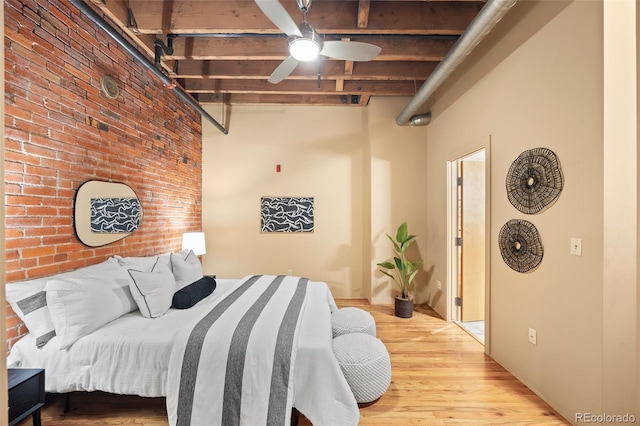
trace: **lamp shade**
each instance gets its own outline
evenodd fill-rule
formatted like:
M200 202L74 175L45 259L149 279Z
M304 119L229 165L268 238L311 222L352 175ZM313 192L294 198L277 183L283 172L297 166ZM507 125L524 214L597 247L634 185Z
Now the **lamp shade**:
M205 236L204 232L188 232L182 234L182 250L193 250L194 253L199 256L200 255L206 254Z

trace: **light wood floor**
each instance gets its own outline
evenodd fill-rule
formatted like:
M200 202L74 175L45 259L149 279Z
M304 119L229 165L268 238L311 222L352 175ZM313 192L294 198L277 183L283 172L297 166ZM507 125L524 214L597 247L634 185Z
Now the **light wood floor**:
M433 311L425 307L416 307L413 318L403 319L393 316L393 306L371 306L364 300L337 300L339 306L357 306L370 311L376 320L378 337L384 342L391 356L392 370L392 382L387 392L378 400L360 408L361 425L395 426L419 424L434 425L468 424L473 425L570 425L561 416L509 373L484 354L482 345L455 324L445 322ZM63 414L63 399L57 395L53 396L42 411L42 426L136 425L141 426L167 426L164 399L94 393L73 393L71 412ZM26 419L19 426L31 426L31 419ZM300 418L300 424L310 424L306 419Z

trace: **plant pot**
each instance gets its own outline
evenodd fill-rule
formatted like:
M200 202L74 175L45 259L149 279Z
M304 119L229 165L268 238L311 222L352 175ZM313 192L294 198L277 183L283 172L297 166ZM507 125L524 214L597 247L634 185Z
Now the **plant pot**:
M405 299L399 296L395 296L395 316L402 318L411 318L413 313L413 299L411 298Z

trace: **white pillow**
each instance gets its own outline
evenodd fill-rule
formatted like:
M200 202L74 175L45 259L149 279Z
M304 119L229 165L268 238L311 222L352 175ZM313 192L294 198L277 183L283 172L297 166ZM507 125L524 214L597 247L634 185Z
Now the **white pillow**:
M142 315L147 318L156 318L165 314L171 306L173 294L176 290L176 282L169 266L158 260L150 272L129 269L128 271L133 281L131 288L131 292L135 300Z
M26 281L10 283L6 284L6 298L13 310L24 323L30 332L34 337L38 348L42 347L52 338L56 335L54 325L51 319L44 289L47 281L53 279L77 277L98 272L121 269L116 259L110 258L104 262L48 277L44 277Z
M104 325L137 308L130 291L130 279L124 268L116 271L97 275L88 275L76 278L53 279L48 281L45 287L47 302L56 333L61 339L60 349L68 348L79 339Z
M138 257L127 257L113 256L117 259L118 263L126 269L132 269L142 271L150 271L156 263L159 260L166 264L166 265L170 265L170 253L159 255L146 256Z
M184 287L197 281L203 277L202 265L192 249L188 252L185 257L182 252L176 254L172 253L170 257L172 271L176 281L177 291Z

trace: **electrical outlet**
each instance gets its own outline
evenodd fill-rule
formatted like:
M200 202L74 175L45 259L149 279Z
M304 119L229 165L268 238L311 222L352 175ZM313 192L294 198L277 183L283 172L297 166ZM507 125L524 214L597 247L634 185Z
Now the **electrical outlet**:
M581 248L582 240L579 238L571 238L571 243L570 254L573 255L577 256L581 256Z
M442 290L442 284L440 280L436 279L435 284L437 290Z
M531 344L536 345L537 345L537 332L535 329L531 328L529 328L528 333L528 339Z
M287 275L290 276L292 275L292 269L288 269L287 271Z

